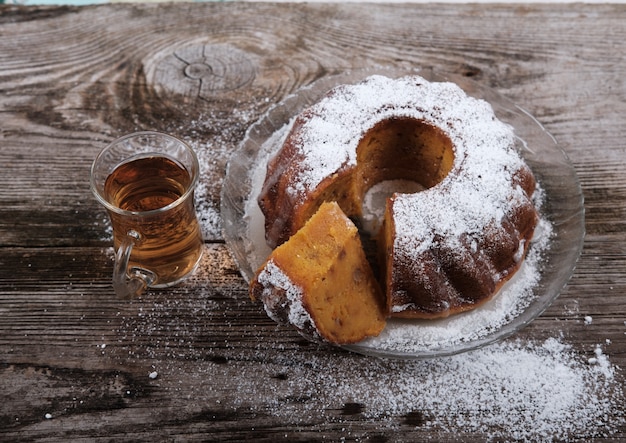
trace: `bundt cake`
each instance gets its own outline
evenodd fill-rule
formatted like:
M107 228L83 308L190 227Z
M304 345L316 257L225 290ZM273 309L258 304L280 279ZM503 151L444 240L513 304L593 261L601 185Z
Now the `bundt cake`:
M257 273L250 287L251 298L262 300L269 316L280 323L292 323L305 337L343 344L354 343L379 334L385 326L386 318L382 292L363 250L357 228L335 202L322 203L318 210L295 235L274 250L269 258Z
M358 84L338 86L296 118L282 146L268 163L266 177L257 201L265 217L266 240L271 247L279 246L298 232L325 201L336 201L347 216L359 223L364 195L373 186L385 181L408 180L420 184L424 191L412 193L395 193L387 201L382 227L376 237L379 251L380 284L386 294L386 315L413 318L438 318L471 309L490 299L521 265L539 217L532 199L535 186L533 174L516 150L516 137L510 126L498 120L488 102L467 96L457 85L447 82L430 82L416 75L395 79L373 75ZM282 273L274 260L271 273L266 266L260 277Z

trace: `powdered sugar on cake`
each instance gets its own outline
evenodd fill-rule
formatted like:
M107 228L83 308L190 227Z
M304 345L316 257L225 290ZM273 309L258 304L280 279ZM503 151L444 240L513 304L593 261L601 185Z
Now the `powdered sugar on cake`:
M307 124L299 125L297 120L290 138L301 154L298 158L298 179L292 182L288 191L296 199L342 168L356 164L357 147L364 134L378 122L388 118L409 117L429 123L443 131L451 139L455 157L452 170L444 180L428 191L399 196L394 200L397 234L396 245L415 255L430 245L435 232L453 242L463 233L478 233L487 225L498 225L506 215L502 208L517 206L519 201L528 201L523 189L511 185L513 174L525 164L514 149L516 139L512 128L496 118L490 105L485 101L468 96L454 83L431 83L415 75L394 80L381 76L371 76L359 84L338 86L325 97L306 111L301 118Z
M270 259L257 278L259 282L265 289L261 296L268 316L278 323L289 323L293 325L302 333L306 335L314 335L316 330L314 321L303 305L302 298L303 292L302 288L292 282L290 278ZM276 296L278 292L284 293L285 297ZM280 317L279 314L284 314L284 317Z
M555 231L552 224L544 218L540 218L532 242L525 259L520 268L513 277L501 288L496 297L475 309L461 314L442 319L421 321L396 319L390 319L385 330L377 337L367 339L352 348L367 353L372 349L383 350L387 356L408 355L420 352L426 354L443 349L453 349L469 342L482 340L492 332L504 326L524 311L536 296L534 290L541 277L544 255L549 246ZM540 188L534 195L538 207L542 205L543 193Z
M455 147L455 168L464 163L468 145L484 151L485 160L498 155L497 151L513 143L513 131L509 126L497 120L489 104L482 100L469 97L454 83L431 83L417 76L412 76L393 80L382 76L371 76L359 84L338 86L325 97L306 111L300 118L306 120L306 125L298 127L298 120L291 138L302 154L299 166L302 170L298 182L289 190L296 194L315 187L323 180L344 166L356 165L356 148L364 134L378 122L388 118L406 117L428 122L444 131Z
M520 186L512 186L513 175L523 164L518 155L509 147L513 146L513 135L511 131L507 131L496 137L485 132L485 139L468 141L466 143L476 143L472 148L472 155L465 157L463 149L466 144L457 142L457 159L451 173L440 183L426 192L400 195L394 199L394 212L396 223L396 245L415 256L431 245L435 234L451 242L456 241L463 234L480 235L485 226L499 226L503 218L508 216L503 208L516 207L528 203L528 197ZM503 125L494 124L492 129L500 130ZM426 212L423 208L431 208Z

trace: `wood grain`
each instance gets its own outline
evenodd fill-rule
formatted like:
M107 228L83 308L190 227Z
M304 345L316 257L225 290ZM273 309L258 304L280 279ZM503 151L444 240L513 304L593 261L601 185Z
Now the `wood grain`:
M485 441L498 430L506 441L513 435L486 425L483 431L456 425L452 416L448 426L428 426L440 411L429 408L368 415L375 408L374 399L317 392L302 375L325 373L333 380L359 380L366 371L428 370L428 363L385 363L305 341L290 329L276 325L247 296L247 288L223 240L219 216L220 190L228 158L241 142L247 129L275 103L322 76L368 66L429 67L470 77L503 94L535 116L558 141L575 166L585 197L587 236L577 270L555 304L513 339L537 343L556 336L569 343L580 362L594 356L595 345L602 344L614 367L626 367L626 175L623 168L626 157L626 34L624 5L518 5L181 3L173 4L117 4L83 7L27 7L0 5L0 393L0 441L246 440L333 441ZM115 137L136 130L160 130L183 138L197 150L203 167L198 201L207 247L200 270L186 283L167 291L154 291L128 303L115 299L110 284L112 249L107 217L88 191L89 168L98 151ZM620 441L626 438L622 403L585 435L567 435L572 440ZM471 408L459 411L459 417L473 415ZM617 385L623 384L623 373L617 371Z

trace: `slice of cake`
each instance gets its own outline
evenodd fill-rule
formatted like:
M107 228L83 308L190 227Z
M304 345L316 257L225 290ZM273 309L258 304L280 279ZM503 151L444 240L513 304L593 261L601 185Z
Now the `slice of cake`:
M279 323L292 323L304 336L339 344L355 343L367 337L379 335L385 325L384 301L383 295L364 252L357 228L335 202L324 203L302 228L287 241L274 250L264 265L260 268L250 286L250 295L253 300L262 300L269 316Z

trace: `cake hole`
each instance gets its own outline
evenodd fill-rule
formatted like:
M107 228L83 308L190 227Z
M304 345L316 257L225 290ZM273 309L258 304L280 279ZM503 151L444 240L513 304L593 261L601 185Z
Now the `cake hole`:
M420 192L436 185L448 175L453 165L454 154L451 140L438 128L421 120L410 118L393 118L383 120L368 131L361 140L357 149L357 163L356 192L361 196L363 215L363 227L369 232L379 226L383 216L387 199L395 193L411 193Z

